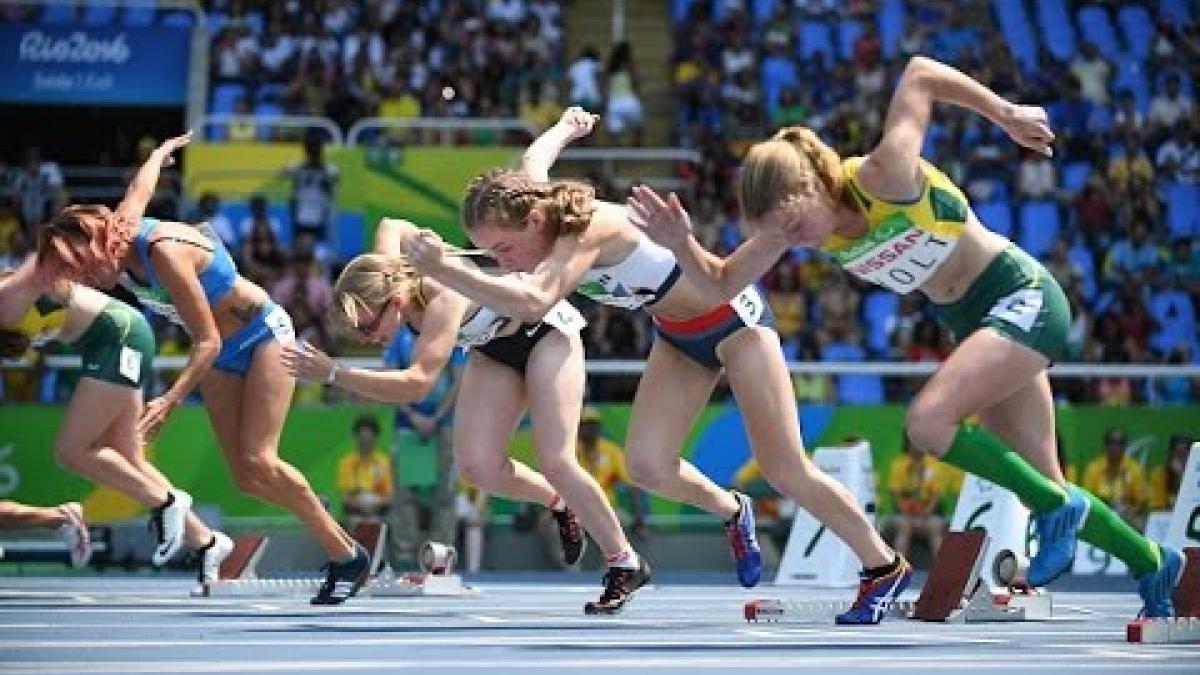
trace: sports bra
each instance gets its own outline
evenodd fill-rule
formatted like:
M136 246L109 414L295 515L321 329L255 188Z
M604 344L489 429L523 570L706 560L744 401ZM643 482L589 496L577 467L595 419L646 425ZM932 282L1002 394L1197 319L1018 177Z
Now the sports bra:
M196 242L176 237L163 237L151 240L150 236L160 221L153 218L143 218L142 223L133 241L146 274L147 282L143 284L127 272L122 275L122 284L135 295L146 307L178 324L184 325L169 295L159 282L150 258L150 249L160 241L171 241L189 244L209 251L212 255L210 262L198 275L201 286L210 307L215 305L231 291L238 276L236 265L220 240L204 227L197 228L206 236L212 247L208 248Z
M42 295L30 305L17 324L6 327L21 333L29 338L31 347L39 348L56 339L67 320L67 305Z
M585 272L576 292L598 303L626 309L638 309L658 301L673 287L682 273L673 254L667 249L653 242L642 233L638 245L625 259L614 265L606 267L594 267Z

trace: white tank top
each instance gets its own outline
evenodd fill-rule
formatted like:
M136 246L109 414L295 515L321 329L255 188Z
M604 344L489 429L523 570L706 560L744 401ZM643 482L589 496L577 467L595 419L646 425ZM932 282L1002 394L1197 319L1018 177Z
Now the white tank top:
M668 292L680 275L680 270L672 253L667 249L655 243L643 234L637 247L626 258L615 265L607 267L593 267L586 272L576 292L602 304L628 309L637 309L657 301Z

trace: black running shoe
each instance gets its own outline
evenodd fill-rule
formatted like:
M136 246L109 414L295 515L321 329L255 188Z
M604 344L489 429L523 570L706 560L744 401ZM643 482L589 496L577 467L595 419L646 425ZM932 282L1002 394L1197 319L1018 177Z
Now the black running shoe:
M586 603L584 608L585 614L592 615L604 614L609 615L619 613L631 598L633 593L647 583L651 577L651 571L644 559L639 557L639 567L635 569L616 567L610 567L603 578L604 589L598 601Z
M564 563L568 566L573 566L580 560L584 552L586 544L582 529L576 516L570 508L565 508L559 511L551 511L557 523L562 549Z
M318 592L309 602L314 605L329 605L340 604L353 597L367 580L370 569L370 556L362 546L356 544L354 558L346 562L338 562L330 561L325 566L326 578Z

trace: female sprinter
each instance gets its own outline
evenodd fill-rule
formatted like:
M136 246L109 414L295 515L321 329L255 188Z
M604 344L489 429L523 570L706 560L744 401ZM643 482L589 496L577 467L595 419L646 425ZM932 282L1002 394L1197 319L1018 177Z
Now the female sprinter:
M30 345L39 346L52 340L78 345L82 361L82 375L66 407L55 445L56 460L65 468L126 495L151 509L151 524L158 538L151 562L160 567L186 542L201 552L200 583L216 578L220 563L232 549L232 541L222 533L212 531L191 512L192 499L188 493L173 488L167 478L145 459L137 424L143 408L143 388L150 375L155 349L155 337L143 314L126 304L88 287L63 281L44 288L37 281L32 256L26 264L0 282L0 356L20 356Z
M631 222L624 206L595 200L592 188L574 181L548 181L548 169L566 143L589 132L595 118L578 109L569 109L558 123L535 141L525 153L523 171L493 170L476 179L468 189L462 214L472 241L493 253L505 269L526 272L522 275L489 276L447 255L434 234L423 232L406 243L409 256L418 269L479 302L527 321L535 320L573 289L599 302L632 309L644 307L653 316L658 333L636 392L626 443L630 474L638 485L672 499L693 504L724 519L737 563L739 581L748 588L758 582L762 562L754 531L751 501L742 494L722 490L678 454L692 423L710 397L723 366L745 421L752 448L766 478L779 490L820 519L852 548L866 567L855 606L837 618L840 623L877 623L911 578L911 566L884 543L847 490L816 467L804 453L798 425L798 414L781 348L768 307L754 286L744 285L732 300L716 297L690 275L683 276L672 252L652 242ZM736 255L755 255L755 248L777 250L773 240L743 246Z
M238 275L232 259L219 240L194 225L142 217L160 170L175 149L188 144L190 133L167 141L153 152L133 180L124 200L115 211L101 205L68 206L44 228L39 241L38 263L51 278L65 278L104 288L122 283L148 307L182 325L191 335L193 350L186 366L166 394L148 403L137 428L148 436L154 434L173 409L198 386L236 484L241 490L292 511L316 536L330 557L326 579L312 603L337 605L356 593L369 572L369 557L324 509L302 474L278 457L278 442L295 383L280 360L282 344L293 341L292 321L258 286Z
M343 368L307 343L286 350L285 359L292 374L325 381L371 399L392 402L420 400L434 383L456 343L471 348L456 402L453 448L456 463L465 481L489 493L549 506L558 522L566 564L574 564L582 555L584 540L571 507L601 548L609 567L600 600L585 604L586 614L610 614L620 611L633 592L649 581L650 569L632 549L613 510L595 479L578 464L575 446L585 384L583 348L578 334L584 324L582 316L567 301L560 301L540 319L522 324L479 306L434 280L420 278L397 252L400 241L418 231L407 221L384 219L377 237L377 253L360 255L347 266L337 281L331 321L341 332L384 345L406 323L417 335L412 366L400 371L377 371ZM541 474L508 457L504 450L528 406Z
M1115 555L1137 576L1145 617L1172 616L1172 591L1182 573L1182 554L1146 540L1097 498L1066 482L1058 464L1048 366L1063 355L1070 321L1068 302L1048 270L1004 238L983 228L960 190L919 155L933 102L947 102L971 109L1002 127L1017 143L1048 155L1053 137L1041 107L1013 105L955 69L920 56L908 63L891 101L881 141L868 156L842 159L807 128L789 128L750 148L737 186L745 219L756 233L743 247L764 248L753 243L762 236L779 247L737 269L705 255L687 234L687 217L673 195L667 204L647 189L638 192L647 229L689 265L703 267L709 278L726 277L724 292L730 296L741 282L764 273L789 245L823 249L855 276L903 294L918 289L935 304L941 319L956 335L958 347L912 401L906 417L906 431L912 443L949 463L1013 491L1033 511L1040 545L1028 572L1028 582L1041 587L1071 568L1078 537ZM978 411L983 429L962 425L964 418Z

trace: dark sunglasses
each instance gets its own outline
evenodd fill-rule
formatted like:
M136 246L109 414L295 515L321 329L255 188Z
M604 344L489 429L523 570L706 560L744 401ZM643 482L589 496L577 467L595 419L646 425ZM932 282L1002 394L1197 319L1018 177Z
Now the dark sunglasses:
M356 330L365 337L369 337L375 333L378 329L387 310L392 302L392 298L389 298L377 312L373 320L368 323L356 326Z

